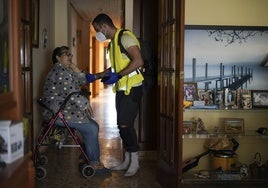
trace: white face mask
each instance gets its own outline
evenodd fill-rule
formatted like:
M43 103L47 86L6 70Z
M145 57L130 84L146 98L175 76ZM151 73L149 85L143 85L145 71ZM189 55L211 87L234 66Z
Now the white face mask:
M97 32L96 34L96 38L99 42L103 42L107 39L105 35L101 32Z

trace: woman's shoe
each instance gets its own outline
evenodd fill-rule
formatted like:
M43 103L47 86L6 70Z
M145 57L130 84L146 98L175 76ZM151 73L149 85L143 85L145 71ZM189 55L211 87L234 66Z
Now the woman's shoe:
M95 174L98 175L111 175L111 170L107 168L101 163L97 164L92 167L95 169Z

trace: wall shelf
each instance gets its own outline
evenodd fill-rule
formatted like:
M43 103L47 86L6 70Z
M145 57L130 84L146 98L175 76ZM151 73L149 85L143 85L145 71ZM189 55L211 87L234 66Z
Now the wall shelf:
M244 134L229 134L219 133L218 135L210 134L204 135L206 134L183 134L182 137L184 139L204 139L215 138L232 137L240 137L238 138L245 137L252 137L258 139L268 139L268 134L260 134L258 133L254 130L246 130ZM208 132L213 132L213 130L208 130Z
M260 108L244 109L202 109L204 108L196 109L198 108L194 109L186 108L185 107L184 112L191 111L207 111L211 112L209 111L225 112L231 111L238 112L251 112L251 113L255 111L258 112L263 111L267 112L268 110L268 108Z
M260 134L256 132L258 128L263 127L268 128L268 109L262 108L256 109L232 109L228 110L222 109L208 109L185 109L183 115L183 121L193 121L197 119L197 118L201 118L204 124L205 130L207 130L209 135L187 134L182 135L183 141L183 161L191 158L198 155L203 152L207 150L207 144L209 139L217 137L219 138L228 137L232 137L240 144L236 151L237 157L236 161L241 164L245 164L249 165L254 158L255 153L261 153L262 161L265 162L268 158L267 146L268 142L268 134ZM200 184L201 182L210 184L216 182L221 184L232 181L238 184L250 184L259 181L263 183L268 183L267 179L265 180L253 178L242 179L236 180L228 180L212 179L210 178L206 179L194 176L194 174L200 170L205 169L212 170L212 164L210 156L205 156L200 159L199 163L196 167L191 169L183 175L183 179L184 183L193 183ZM224 119L228 118L236 118L243 119L244 125L243 132L238 134L226 134L224 124ZM214 127L218 127L218 133L215 137L214 131Z
M204 178L198 177L198 175L199 171L190 171L192 172L187 172L183 174L183 184L189 184L193 185L194 184L198 184L203 183L201 184L207 183L212 184L210 183L214 183L218 185L225 184L229 184L227 185L234 184L241 184L239 185L246 184L251 184L257 186L255 185L261 184L259 185L267 184L268 182L268 174L264 175L266 176L258 177L254 177L249 174L249 176L247 177L241 177L239 173L238 174L224 173L218 173L211 171L210 173L215 174L208 178Z

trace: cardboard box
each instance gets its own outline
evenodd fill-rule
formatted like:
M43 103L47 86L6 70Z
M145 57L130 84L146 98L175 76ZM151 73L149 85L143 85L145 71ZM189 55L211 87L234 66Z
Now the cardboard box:
M14 122L7 120L5 121L0 121L0 142L1 146L0 151L0 160L5 162L7 163L11 163L16 160L20 158L24 155L24 146L23 127L23 123L21 122Z

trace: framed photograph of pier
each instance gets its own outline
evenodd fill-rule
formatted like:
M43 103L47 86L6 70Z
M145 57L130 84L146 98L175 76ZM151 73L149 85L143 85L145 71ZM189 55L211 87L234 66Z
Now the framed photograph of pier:
M255 108L268 108L268 90L252 90L252 107Z
M193 101L198 100L197 85L197 83L195 82L184 82L184 100L189 101Z
M268 55L267 51L268 47L268 27L240 26L228 26L212 25L208 26L186 25L185 28L184 79L185 82L196 82L198 89L211 90L224 90L224 88L228 88L231 90L245 89L252 90L268 90L268 86L267 82L268 78Z
M225 132L227 134L243 134L244 132L244 119L240 118L223 118L224 133Z

